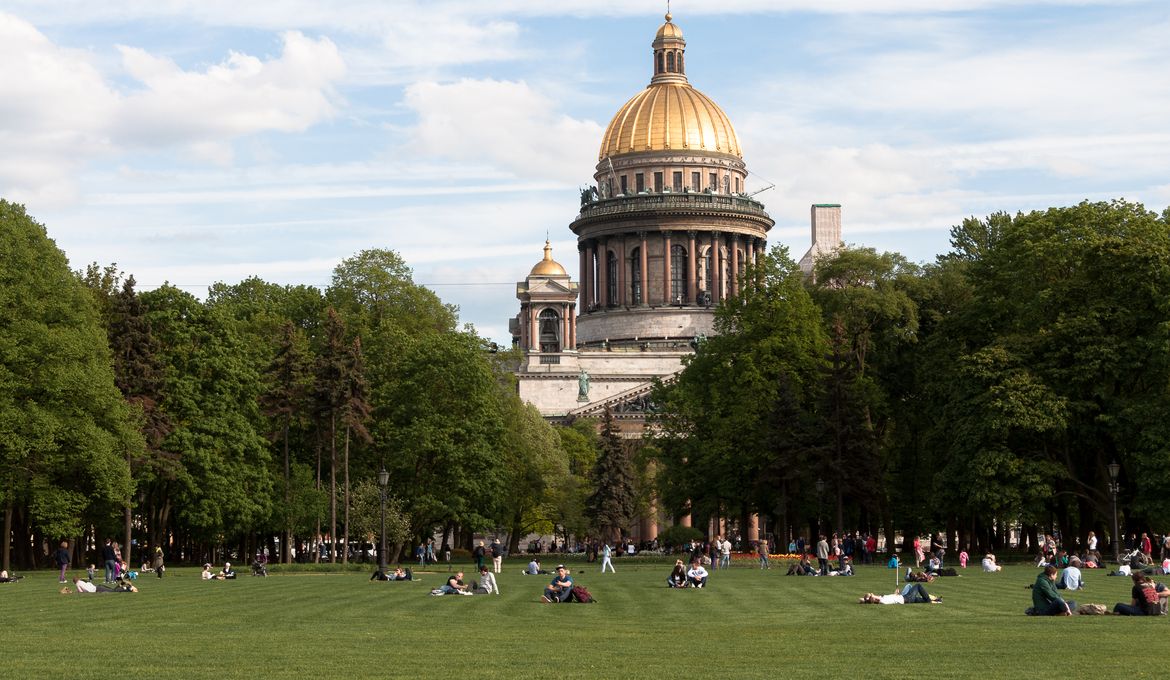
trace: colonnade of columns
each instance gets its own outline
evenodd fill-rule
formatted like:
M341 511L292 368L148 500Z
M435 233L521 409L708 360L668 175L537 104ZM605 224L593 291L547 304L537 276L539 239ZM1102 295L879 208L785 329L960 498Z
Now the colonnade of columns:
M680 304L699 305L700 282L699 249L706 250L710 259L709 271L711 280L705 282L713 305L727 296L739 295L742 256L743 264L755 263L758 252L762 252L763 239L734 233L685 231L686 271L685 295L678 299L672 296L672 247L675 243L675 231L660 231L663 265L659 276L649 270L649 233L644 231L638 233L638 282L641 298L635 303L633 287L626 278L632 274L632 259L626 256L627 237L604 237L582 240L579 244L581 287L581 299L584 310L589 311L599 307L663 305ZM611 254L616 261L616 282L610 282L609 259ZM659 279L659 291L652 300L650 295L652 276ZM616 296L610 296L610 286L615 283Z
M572 350L576 348L576 303L567 301L535 302L521 303L521 329L520 346L528 350L537 352L541 351L540 342L540 313L547 309L554 309L558 315L559 335L558 339L559 351Z

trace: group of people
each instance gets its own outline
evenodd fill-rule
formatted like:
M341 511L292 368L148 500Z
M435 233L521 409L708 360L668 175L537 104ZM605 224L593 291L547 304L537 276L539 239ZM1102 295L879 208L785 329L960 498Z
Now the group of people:
M464 582L464 571L458 571L451 575L442 586L431 591L433 595L454 595L501 594L494 575L486 565L480 565L478 571L480 580L469 583Z
M674 567L667 580L668 588L702 588L706 586L709 574L700 560L692 560L689 570L682 560L676 560Z
M213 574L212 567L210 563L205 563L201 575L201 580L232 580L238 578L230 562L225 562L224 568Z

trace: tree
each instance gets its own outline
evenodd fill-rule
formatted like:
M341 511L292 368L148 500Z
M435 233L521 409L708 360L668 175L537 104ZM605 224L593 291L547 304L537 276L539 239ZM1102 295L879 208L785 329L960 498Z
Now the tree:
M312 383L310 367L311 361L304 336L291 321L285 321L280 330L280 338L277 351L266 372L267 388L261 396L261 404L265 416L277 422L277 427L269 437L280 442L283 455L283 496L285 509L292 503L293 486L291 472L293 462L290 453L290 431L295 423L308 421L309 399ZM292 527L293 515L286 511L283 526L286 535L283 544L283 560L291 564L293 539Z
M635 514L635 500L634 477L627 446L615 425L611 410L607 407L604 413L601 434L601 452L592 471L594 490L587 500L587 513L606 540L618 538L628 527Z
M325 426L324 430L330 456L329 528L330 552L330 562L336 562L337 544L337 426L346 397L349 369L345 337L346 331L345 324L334 308L330 307L327 311L324 333L324 344L318 355L315 389L315 407Z
M745 525L750 512L778 513L786 518L800 514L814 476L806 463L823 445L824 428L820 397L828 351L821 315L804 287L802 273L783 248L776 248L745 274L745 280L756 282L722 303L716 313L716 335L703 341L673 383L658 386L652 399L660 406L653 418L658 434L654 443L658 490L664 506L679 516L693 512L701 517L737 516Z
M77 537L88 522L103 526L130 500L132 486L126 458L142 455L145 445L131 412L115 386L108 345L92 297L70 270L65 256L48 237L45 228L29 217L23 207L0 199L0 496L5 512L3 568L11 567L10 545L17 545L19 564L32 567L34 558L28 547L34 532L43 537Z
M344 542L348 547L350 534L350 442L352 434L361 442L369 444L372 440L366 424L370 417L370 407L367 401L367 387L360 338L355 338L350 345L346 356L343 400L340 406L340 419L345 428L344 441L344 490L345 522ZM348 561L348 554L342 561Z

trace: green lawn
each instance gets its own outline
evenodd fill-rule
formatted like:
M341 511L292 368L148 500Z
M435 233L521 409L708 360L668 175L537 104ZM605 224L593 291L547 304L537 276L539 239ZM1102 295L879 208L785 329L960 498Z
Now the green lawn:
M593 592L599 603L551 605L538 602L546 577L522 576L519 560L510 560L499 579L503 596L431 597L427 592L445 579L445 573L423 573L417 583L372 583L362 574L291 574L224 582L201 582L195 569L171 569L163 580L143 577L138 594L60 595L54 572L35 572L16 584L0 584L0 620L4 623L0 678L120 676L130 678L483 677L538 678L679 677L715 674L722 678L785 677L799 673L854 677L1018 677L1124 673L1128 676L1162 676L1169 621L1165 618L1086 617L1030 618L1023 616L1036 570L1028 566L1010 566L1001 574L982 574L975 568L927 586L946 601L939 605L861 606L855 602L865 591L892 592L894 572L880 567L861 567L856 577L801 578L745 567L713 573L708 589L674 591L663 587L668 567L618 561L618 574L599 575L595 565L574 564L574 577ZM1109 604L1128 599L1130 580L1086 571L1087 587L1076 600Z

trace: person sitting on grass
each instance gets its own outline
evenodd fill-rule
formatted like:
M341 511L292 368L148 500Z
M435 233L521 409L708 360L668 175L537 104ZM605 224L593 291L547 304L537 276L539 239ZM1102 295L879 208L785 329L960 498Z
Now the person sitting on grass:
M1113 610L1113 614L1128 616L1161 615L1163 612L1162 605L1170 595L1170 590L1162 584L1154 582L1150 577L1140 573L1135 573L1131 575L1133 582L1130 603L1117 603Z
M1071 563L1062 570L1056 585L1058 589L1079 590L1083 588L1083 583L1080 569L1075 566Z
M887 595L879 596L873 593L868 593L858 600L860 604L904 604L927 603L942 603L942 598L930 595L921 583L906 584L900 592Z
M213 580L215 577L211 570L211 564L206 562L201 573L201 579L206 581L207 580Z
M984 572L997 572L1002 571L1002 566L997 563L995 555L991 553L987 553L982 560L982 568Z
M236 572L232 568L230 562L225 562L225 566L224 569L217 573L215 577L218 580L227 580L236 579Z
M690 569L687 573L687 583L688 587L698 588L702 588L706 585L708 577L708 573L699 560L693 560Z
M545 575L549 573L541 568L540 561L534 557L529 563L523 573L527 575Z
M494 594L499 595L499 589L495 579L487 564L480 566L480 580L473 583L472 589L475 594Z
M564 565L558 565L556 569L556 574L542 596L541 601L547 603L568 601L571 595L573 585L573 581L571 575L567 571Z
M816 575L816 570L811 565L811 560L808 554L806 553L801 556L799 562L791 564L786 575L797 575L801 576L812 575Z
M1024 611L1027 615L1044 616L1071 616L1078 606L1075 601L1065 601L1059 594L1055 583L1058 575L1058 571L1055 566L1048 565L1037 577L1032 589L1033 606Z
M410 569L405 569L400 566L395 569L394 573L390 575L388 580L395 581L409 581L413 580L413 575Z
M445 594L471 594L470 587L463 582L464 572L459 571L448 578L447 582L439 589Z
M668 587L673 588L681 588L686 586L687 578L686 568L682 560L676 560L673 570L667 580Z

